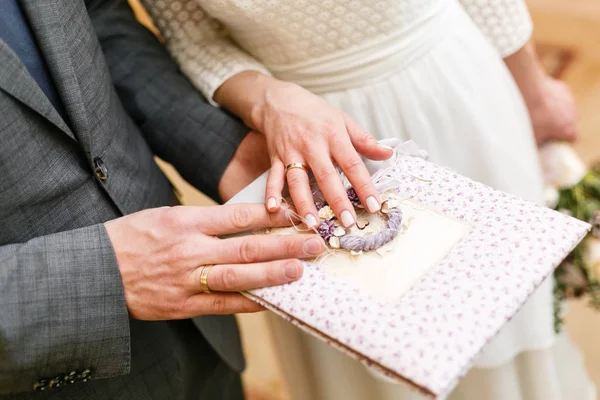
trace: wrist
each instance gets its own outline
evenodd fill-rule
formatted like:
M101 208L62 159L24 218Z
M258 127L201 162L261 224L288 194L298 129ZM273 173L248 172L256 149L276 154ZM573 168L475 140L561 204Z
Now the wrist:
M545 82L547 78L546 74L541 64L538 59L533 43L530 41L518 51L510 56L504 59L505 63L514 79L520 91L528 109L531 110L540 105L544 100Z
M232 112L241 118L247 126L253 129L259 130L262 125L262 113L266 102L267 92L271 86L275 85L280 81L256 71L243 71L231 77L220 86L215 92L213 98L216 103Z

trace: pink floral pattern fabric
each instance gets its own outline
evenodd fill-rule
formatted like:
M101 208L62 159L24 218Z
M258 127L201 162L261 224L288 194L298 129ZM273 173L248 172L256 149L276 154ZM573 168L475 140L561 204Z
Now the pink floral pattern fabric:
M300 281L282 286L256 290L247 294L301 328L339 348L368 365L393 378L405 380L435 398L446 396L468 369L482 348L518 310L526 300L588 231L589 225L578 220L485 186L418 157L405 156L400 159L393 174L399 183L399 193L435 211L470 224L473 229L451 251L399 300L387 302L366 294L358 288L329 275L321 265L307 263L304 276Z

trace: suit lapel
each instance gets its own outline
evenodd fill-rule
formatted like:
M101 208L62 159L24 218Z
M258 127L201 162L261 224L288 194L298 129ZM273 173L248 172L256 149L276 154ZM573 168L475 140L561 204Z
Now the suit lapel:
M0 72L0 90L4 91L35 111L52 123L72 138L75 138L73 133L59 114L45 94L14 52L0 39L0 58L2 61L2 69Z
M23 8L29 19L35 37L44 56L53 79L62 100L76 136L80 140L82 135L86 133L88 129L87 113L82 99L81 90L75 70L69 47L74 44L68 41L78 41L76 37L67 37L66 32L73 31L73 26L69 26L69 20L74 10L79 7L85 7L84 2L72 0L67 1L59 0L22 0Z

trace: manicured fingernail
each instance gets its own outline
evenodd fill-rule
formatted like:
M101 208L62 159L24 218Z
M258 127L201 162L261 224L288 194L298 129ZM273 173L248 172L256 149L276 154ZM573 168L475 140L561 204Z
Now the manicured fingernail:
M317 221L315 217L311 214L307 214L304 219L304 221L308 228L312 228L316 226L317 225Z
M267 204L267 209L270 211L274 210L277 206L277 202L275 198L269 198Z
M324 250L324 245L322 240L318 237L312 237L304 242L303 247L304 250L307 254L312 255L317 255L321 254Z
M384 149L388 150L392 150L392 151L394 150L391 146L380 144L378 144L378 146Z
M350 212L346 210L343 210L341 214L341 218L342 224L346 227L351 227L355 222L354 218Z
M366 204L367 208L370 213L375 213L379 211L380 209L380 204L378 200L373 196L369 196L366 200Z
M300 277L301 275L301 269L297 263L288 263L284 268L284 275L287 279L294 280Z

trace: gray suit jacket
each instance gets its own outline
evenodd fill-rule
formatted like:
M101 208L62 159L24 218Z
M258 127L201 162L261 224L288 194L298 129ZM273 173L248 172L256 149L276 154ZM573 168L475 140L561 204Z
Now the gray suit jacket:
M36 394L9 395L43 388L58 398L180 398L203 370L203 362L210 363L210 354L217 353L236 371L242 371L243 363L237 328L233 317L202 317L194 321L144 322L129 320L121 280L112 247L102 222L143 209L177 203L171 185L155 163L154 154L173 164L187 180L216 199L218 182L247 129L241 122L208 105L183 76L154 36L137 23L125 0L23 0L24 8L71 121L64 122L15 54L0 40L0 398L38 399ZM50 389L52 378L67 376L67 381L87 381L60 389ZM212 345L204 347L205 339Z

